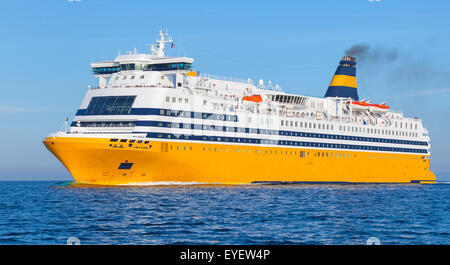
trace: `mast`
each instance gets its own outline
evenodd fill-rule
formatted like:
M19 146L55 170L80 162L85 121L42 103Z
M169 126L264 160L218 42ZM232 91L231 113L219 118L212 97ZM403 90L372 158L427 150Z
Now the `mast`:
M165 45L168 43L173 43L173 41L171 37L169 37L167 32L165 33L162 32L162 30L159 31L160 39L156 41L156 47L155 49L155 44L151 44L151 51L153 55L164 57L165 55Z

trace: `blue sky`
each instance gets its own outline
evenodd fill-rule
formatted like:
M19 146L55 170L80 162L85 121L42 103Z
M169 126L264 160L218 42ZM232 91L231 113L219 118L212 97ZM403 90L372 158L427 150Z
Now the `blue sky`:
M168 29L176 43L176 49L169 49L169 55L193 56L196 70L232 77L271 80L279 85L287 92L315 96L323 96L341 57L351 45L365 43L373 50L395 51L398 56L395 61L360 62L357 67L359 97L381 102L386 101L392 108L404 110L405 115L422 118L432 137L432 168L440 179L450 179L449 103L450 97L450 19L448 15L449 1L417 1L383 0L378 2L365 0L324 1L156 1L82 0L78 2L56 1L1 1L0 6L0 48L2 52L0 112L0 136L3 141L0 153L0 179L72 179L67 171L43 146L42 141L45 136L60 129L65 117L72 117L79 105L88 85L96 85L96 80L90 75L90 65L92 61L113 59L118 53L133 50L143 51L149 49L145 44L154 42L159 28Z

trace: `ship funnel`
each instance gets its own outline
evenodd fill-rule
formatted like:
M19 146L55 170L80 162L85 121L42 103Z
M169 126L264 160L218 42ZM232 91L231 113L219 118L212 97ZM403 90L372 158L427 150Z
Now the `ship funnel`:
M338 67L332 80L326 92L325 97L340 97L351 98L356 101L360 100L359 99L357 91L356 72L355 64L356 66L355 58L350 56L344 56L340 62Z

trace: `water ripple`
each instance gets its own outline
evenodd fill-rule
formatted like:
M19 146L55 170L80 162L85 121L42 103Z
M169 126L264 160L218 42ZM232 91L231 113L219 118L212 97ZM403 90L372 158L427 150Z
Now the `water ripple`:
M54 182L0 182L0 226L0 244L65 244L68 237L79 237L82 244L364 244L369 237L378 237L383 244L450 244L450 185L295 185L191 186L103 187L86 187Z

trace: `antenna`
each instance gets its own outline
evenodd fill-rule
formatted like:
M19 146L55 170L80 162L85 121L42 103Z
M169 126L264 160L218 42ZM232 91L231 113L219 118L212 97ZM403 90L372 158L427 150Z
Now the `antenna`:
M151 47L150 49L153 56L154 55L164 57L165 55L165 45L168 43L173 43L173 42L172 38L168 36L167 29L165 34L161 29L159 32L160 39L156 41L156 44L151 44L145 44ZM155 46L155 45L156 45L156 49ZM167 40L166 38L167 36Z
M264 83L263 79L259 79L258 85L261 89L262 88L264 87Z

